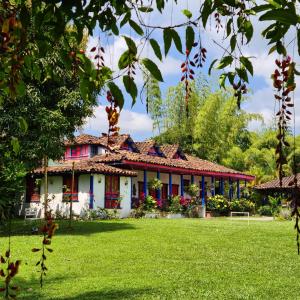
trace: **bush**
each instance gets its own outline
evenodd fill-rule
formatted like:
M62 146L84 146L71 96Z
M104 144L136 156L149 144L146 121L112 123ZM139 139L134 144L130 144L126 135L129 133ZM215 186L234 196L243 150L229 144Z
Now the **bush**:
M280 220L292 220L291 213L290 209L286 208L281 208L279 211L278 216L277 214L277 219Z
M147 195L144 200L142 204L143 206L143 210L150 212L151 212L156 209L157 205L157 201L150 195Z
M180 196L172 196L170 200L169 211L173 213L180 213L182 211L181 200Z
M261 215L268 216L272 216L273 214L272 207L269 205L266 205L262 206L258 209L258 213Z
M239 199L235 199L230 202L230 210L233 211L242 212L246 212L253 213L254 212L255 204L251 201L247 199L243 198Z
M206 207L207 211L210 211L221 214L222 215L227 215L229 211L229 203L227 199L222 195L216 195L212 197L208 197Z

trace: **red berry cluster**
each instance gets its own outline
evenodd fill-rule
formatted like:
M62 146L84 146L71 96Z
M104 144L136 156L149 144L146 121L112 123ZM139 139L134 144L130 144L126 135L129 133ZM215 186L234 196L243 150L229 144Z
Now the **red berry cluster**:
M97 54L94 56L94 60L95 59L97 63L96 64L98 70L103 67L105 66L104 59L104 57L105 51L103 47L99 45L99 46L91 48L90 52L93 53L97 50Z
M181 65L181 70L182 74L181 81L184 82L185 86L185 96L186 110L188 107L188 100L190 96L191 92L191 88L189 83L189 79L194 80L194 75L195 73L192 67L195 67L195 63L191 60L190 59L190 50L186 49L186 56L185 60Z
M197 52L194 56L194 63L199 69L199 67L203 67L204 64L206 60L206 55L207 51L206 48L202 47L200 43L198 54ZM198 43L194 43L195 47L199 44Z
M220 15L219 13L215 13L214 16L216 24L215 27L217 29L217 33L219 32L222 27L223 29L223 24L222 26L221 21Z
M46 276L46 271L48 270L45 264L46 256L46 250L51 253L53 252L53 249L48 247L51 245L52 238L55 232L58 227L58 224L54 222L50 212L47 212L46 215L45 219L45 223L40 229L41 233L43 234L42 247L40 248L34 248L33 247L32 252L40 252L41 250L42 254L40 259L36 264L37 266L40 265L40 282L41 288L43 285L43 277Z
M245 82L241 80L239 80L237 84L235 83L232 84L232 86L234 90L234 95L237 99L237 104L238 108L240 108L241 98L242 100L242 95L246 94L248 91Z
M277 158L276 163L279 170L280 180L281 181L283 174L283 165L287 163L286 155L284 152L284 147L288 147L290 146L286 139L286 133L288 129L288 121L290 121L292 113L288 109L294 106L290 94L295 88L293 63L289 55L281 60L276 59L275 63L277 67L272 75L273 85L277 92L274 96L276 100L279 104L279 109L276 115L278 119L277 123L279 132L277 136L278 142L276 149Z

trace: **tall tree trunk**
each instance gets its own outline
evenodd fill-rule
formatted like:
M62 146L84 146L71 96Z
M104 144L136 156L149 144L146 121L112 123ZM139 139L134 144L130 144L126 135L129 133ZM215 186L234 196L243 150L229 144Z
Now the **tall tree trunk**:
M46 156L44 156L44 216L45 220L47 218L48 204L48 157Z
M72 200L74 192L75 175L74 168L75 170L75 162L73 162L72 165L72 177L71 190L70 205L69 222L69 227L71 227L72 223L73 213L72 215L73 199Z

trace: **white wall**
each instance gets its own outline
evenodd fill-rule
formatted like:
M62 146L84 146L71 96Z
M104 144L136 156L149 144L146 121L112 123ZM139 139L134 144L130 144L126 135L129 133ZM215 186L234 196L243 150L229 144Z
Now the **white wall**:
M105 202L105 175L101 174L95 174L93 175L94 179L93 182L94 204L94 209L97 209L97 207L104 208Z
M90 174L81 174L83 175L79 175L78 182L78 202L74 202L73 205L73 210L75 214L79 215L84 211L82 210L87 209L89 208L90 198Z
M120 215L122 218L127 217L130 215L131 207L131 178L129 177L125 177L121 176L120 179L120 192L121 202L120 207L121 205L121 210Z

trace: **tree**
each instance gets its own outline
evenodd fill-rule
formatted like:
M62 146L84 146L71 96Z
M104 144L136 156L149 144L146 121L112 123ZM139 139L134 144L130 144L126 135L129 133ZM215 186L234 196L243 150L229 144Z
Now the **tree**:
M45 154L52 159L60 159L64 152L64 137L73 137L74 130L84 124L84 119L93 114L93 107L97 104L95 92L85 99L81 98L79 81L70 70L66 70L59 59L59 52L65 48L61 40L55 43L45 57L28 58L26 63L34 65L37 70L36 74L28 73L23 74L23 81L26 87L23 96L18 96L16 101L5 100L0 108L0 138L1 142L0 171L0 202L5 203L10 199L16 199L24 190L24 177L27 171L40 164ZM69 35L68 42L73 44L72 30L67 31ZM5 207L4 203L0 210L3 214ZM48 78L42 82L38 78ZM52 74L49 78L43 73ZM81 49L84 49L84 45L80 44Z

